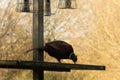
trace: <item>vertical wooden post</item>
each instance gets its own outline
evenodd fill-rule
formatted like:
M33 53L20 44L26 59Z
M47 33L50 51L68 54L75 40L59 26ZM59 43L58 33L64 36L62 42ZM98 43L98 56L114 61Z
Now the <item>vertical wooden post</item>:
M42 0L33 0L33 12L34 10L33 15L33 46L34 48L39 47L43 47L44 40L42 39L44 39L43 34L44 29L43 31L44 27L43 29L44 26L44 15L43 17L44 11L44 5L43 7L44 1ZM39 69L34 69L33 72L33 80L43 80L44 78L44 70L43 69L37 70ZM34 51L33 54L33 60L39 61L43 61L43 51Z

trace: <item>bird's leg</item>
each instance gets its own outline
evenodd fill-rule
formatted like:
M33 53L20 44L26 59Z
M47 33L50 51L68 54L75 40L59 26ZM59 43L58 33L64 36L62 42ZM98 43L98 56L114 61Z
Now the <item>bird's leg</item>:
M60 63L61 63L60 59L57 59L59 64Z
M73 63L76 64L76 62Z

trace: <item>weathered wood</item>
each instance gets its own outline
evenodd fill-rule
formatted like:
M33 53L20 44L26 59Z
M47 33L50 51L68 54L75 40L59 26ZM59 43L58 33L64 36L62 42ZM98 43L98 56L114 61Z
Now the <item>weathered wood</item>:
M43 39L44 32L43 34L44 28L44 15L43 17L44 13L44 0L33 0L33 12L34 10L33 15L33 48L43 47L44 39L43 41L44 37ZM44 72L42 68L41 67L38 71L37 68L34 68L33 73L33 80L44 80ZM43 57L44 59L43 55L43 51L33 51L33 60L36 61L36 60L39 61L43 62Z
M46 64L48 64L43 62L37 61L19 61L15 60L17 61L13 60L15 61L11 60L7 60L9 61L3 60L1 61L0 62L0 68L6 68L19 69L26 69L31 70L29 69L33 70L31 69L37 69L39 71L41 69L43 69L49 71L70 71L70 69L62 68L58 68L60 67L56 68L58 67L54 68L50 67L52 66L49 67L48 65L48 68ZM49 65L50 65L50 64L49 63ZM45 67L44 68L44 66L45 66Z
M14 61L10 60L12 61L0 61L0 68L6 68L21 69L38 69L36 70L43 69L49 71L63 71L78 70L105 70L105 66L99 65L94 65L80 64L74 64L60 63L47 62L33 61Z

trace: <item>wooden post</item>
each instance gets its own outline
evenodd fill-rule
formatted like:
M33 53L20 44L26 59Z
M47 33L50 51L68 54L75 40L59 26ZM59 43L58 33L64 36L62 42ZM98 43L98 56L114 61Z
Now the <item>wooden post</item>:
M34 10L33 15L33 47L35 48L39 47L43 47L44 40L43 39L43 33L44 29L43 31L44 21L44 16L43 18L44 10L44 5L43 7L44 1L42 0L33 0L33 12ZM44 71L41 67L41 69L37 70L39 69L34 69L33 72L33 80L44 80ZM43 51L34 51L33 54L33 60L35 61L39 61L43 62Z

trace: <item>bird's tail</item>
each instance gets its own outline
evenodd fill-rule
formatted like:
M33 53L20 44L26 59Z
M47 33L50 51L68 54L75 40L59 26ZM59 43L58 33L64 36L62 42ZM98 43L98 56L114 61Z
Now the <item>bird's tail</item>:
M44 47L40 48L33 48L26 51L24 52L27 53L31 51L37 50L40 51L44 51Z

